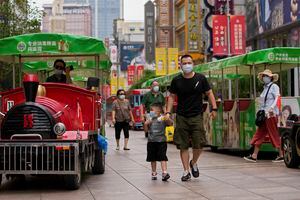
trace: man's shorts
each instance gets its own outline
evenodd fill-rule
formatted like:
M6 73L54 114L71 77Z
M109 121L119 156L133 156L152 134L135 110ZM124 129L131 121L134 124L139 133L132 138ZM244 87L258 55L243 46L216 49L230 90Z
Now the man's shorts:
M178 149L188 149L190 145L190 141L192 144L192 148L195 149L202 149L207 142L206 137L206 133L204 129L203 122L203 115L201 114L198 115L193 117L184 117L177 114L176 117L176 126L174 134L174 142L177 146Z

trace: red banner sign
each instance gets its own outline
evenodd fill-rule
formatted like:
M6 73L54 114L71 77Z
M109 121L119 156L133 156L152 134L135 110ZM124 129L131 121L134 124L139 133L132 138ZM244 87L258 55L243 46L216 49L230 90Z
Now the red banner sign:
M245 23L245 16L236 16L232 15L234 16L230 16L230 26L231 42L230 40L231 48L231 54L234 55L238 55L243 54L245 53L246 45L245 40L246 40L245 36L246 32Z
M142 78L144 71L144 66L140 65L138 66L137 67L137 80L140 80Z
M213 55L216 56L221 56L228 55L228 37L227 33L228 33L227 19L228 21L227 16L223 15L213 15L212 19L213 31Z
M132 85L134 83L135 71L135 66L133 65L131 65L127 67L127 76L128 86Z

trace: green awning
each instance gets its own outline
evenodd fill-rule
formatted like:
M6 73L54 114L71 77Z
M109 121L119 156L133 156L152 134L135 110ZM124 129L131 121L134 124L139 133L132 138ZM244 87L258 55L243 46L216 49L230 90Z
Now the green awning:
M207 75L209 71L213 71L214 74L222 74L223 69L224 78L234 79L235 78L241 78L235 74L249 74L249 66L255 66L257 72L264 69L262 68L269 67L272 71L277 72L281 69L281 70L285 70L293 68L298 66L300 62L300 48L288 47L275 47L277 48L272 48L255 51L245 54L237 56L227 58L211 62L198 65L194 67L194 72L202 73ZM180 72L178 73L156 78L147 81L142 84L143 88L149 87L150 83L154 80L156 80L161 84L170 84L172 78L179 74Z
M13 62L17 63L21 61L24 65L24 70L27 71L46 70L51 68L50 63L59 58L63 58L68 63L72 63L73 67L82 66L92 69L96 68L95 57L99 57L99 61L100 69L109 69L111 65L103 41L91 37L75 35L65 34L43 33L35 33L33 34L28 34L0 39L0 61L11 63Z

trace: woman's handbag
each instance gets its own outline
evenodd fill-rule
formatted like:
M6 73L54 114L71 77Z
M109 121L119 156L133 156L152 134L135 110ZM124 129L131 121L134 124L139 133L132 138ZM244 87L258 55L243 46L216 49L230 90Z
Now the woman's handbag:
M255 124L259 127L262 126L267 118L266 115L265 110L259 110L256 114ZM269 87L265 96L264 103L265 105L267 98L268 94L270 89L273 84L272 83Z

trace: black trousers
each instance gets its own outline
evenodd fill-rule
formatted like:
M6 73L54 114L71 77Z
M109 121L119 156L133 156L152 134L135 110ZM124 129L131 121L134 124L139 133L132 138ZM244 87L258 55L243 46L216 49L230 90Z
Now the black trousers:
M115 125L115 137L116 139L120 139L120 137L122 129L123 129L124 134L125 138L129 138L129 123L127 122L116 122Z

